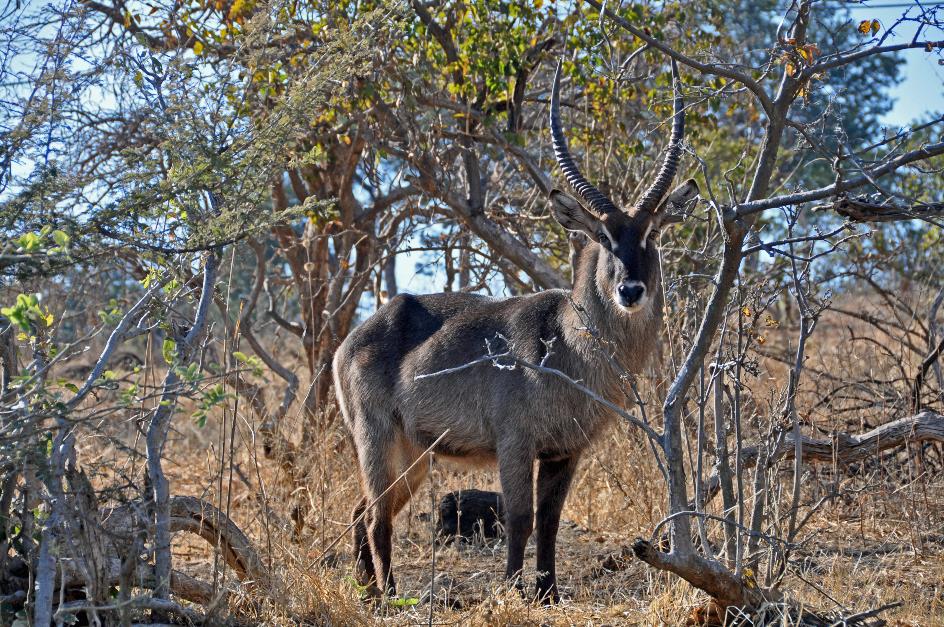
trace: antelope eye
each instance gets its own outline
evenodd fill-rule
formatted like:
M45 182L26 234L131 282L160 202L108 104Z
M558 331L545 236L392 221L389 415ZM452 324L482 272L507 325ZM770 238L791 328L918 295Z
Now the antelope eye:
M612 251L612 243L610 239L606 233L600 232L598 235L598 241L602 246L608 250Z

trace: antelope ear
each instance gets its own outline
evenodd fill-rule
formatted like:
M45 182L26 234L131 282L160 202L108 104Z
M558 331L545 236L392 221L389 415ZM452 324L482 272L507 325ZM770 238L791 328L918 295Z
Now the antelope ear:
M689 179L669 194L664 201L655 212L657 225L661 225L678 223L683 221L687 207L700 193L698 186L694 179Z
M598 229L599 219L580 204L576 199L562 191L555 189L550 194L551 207L555 218L565 229L572 231L581 231L594 238Z

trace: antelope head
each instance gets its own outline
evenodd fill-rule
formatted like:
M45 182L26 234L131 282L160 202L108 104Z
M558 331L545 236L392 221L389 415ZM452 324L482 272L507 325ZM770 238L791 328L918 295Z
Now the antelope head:
M550 119L553 147L557 163L577 197L556 189L551 192L550 199L555 218L567 230L584 232L600 249L597 258L595 280L601 296L612 298L618 309L631 314L646 308L661 279L659 268L658 233L665 224L678 221L677 212L699 194L696 182L690 179L666 196L676 173L681 154L684 129L684 110L680 93L677 66L673 60L672 71L675 94L672 130L669 145L664 160L655 180L634 207L621 210L581 174L570 154L561 124L560 105L561 62L557 66L552 93Z

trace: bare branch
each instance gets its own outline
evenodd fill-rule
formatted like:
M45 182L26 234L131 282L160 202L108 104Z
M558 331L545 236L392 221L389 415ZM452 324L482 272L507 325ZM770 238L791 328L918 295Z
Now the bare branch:
M158 585L154 594L159 598L168 598L171 567L170 498L168 481L162 470L163 451L170 423L180 390L178 370L172 365L165 375L160 403L150 421L146 439L147 461L147 474L153 498L155 570ZM187 362L196 346L196 342L206 329L208 308L213 298L218 263L217 252L211 251L206 256L201 295L197 305L193 324L178 346L178 361Z
M862 60L867 57L879 54L887 54L912 49L922 49L929 52L935 48L944 48L944 40L938 41L915 41L907 43L882 46L878 46L854 52L841 53L824 57L818 62L802 69L799 78L805 80L817 74Z
M943 336L937 345L925 358L922 362L917 375L914 381L912 393L912 403L913 411L919 411L921 407L921 392L927 372L937 361L944 350L944 338Z
M831 185L809 191L744 202L725 210L725 219L732 220L758 213L768 209L802 204L830 197L869 184L871 179L883 176L893 172L903 166L939 155L944 154L944 142L937 142L900 155L879 166L867 170L865 174L845 180L841 180Z
M72 399L67 402L66 408L70 410L76 407L91 390L95 383L102 375L109 360L117 347L123 341L128 330L157 293L162 289L170 278L166 277L151 287L126 313L110 335L102 352L82 386Z

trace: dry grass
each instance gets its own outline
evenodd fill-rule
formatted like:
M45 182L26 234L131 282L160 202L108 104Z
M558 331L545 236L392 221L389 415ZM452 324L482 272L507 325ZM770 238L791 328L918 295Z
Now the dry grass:
M454 543L436 546L437 599L436 624L489 625L592 625L681 624L705 597L674 577L654 572L629 556L628 546L637 535L647 536L662 514L662 488L645 447L620 427L584 461L565 510L559 542L558 571L565 602L550 609L529 604L503 588L504 547L501 542L473 545ZM353 455L340 429L334 428L311 454L307 486L294 487L272 460L254 459L248 438L238 437L234 461L251 485L234 473L229 503L221 503L253 540L282 583L271 599L257 593L236 605L264 624L291 624L300 616L315 624L349 625L382 623L400 625L426 623L428 604L407 608L380 608L361 602L351 576L350 533L324 557L322 549L341 535L349 521L349 509L359 494ZM941 542L944 484L939 477L934 483L877 487L855 502L825 508L808 528L810 548L854 547L864 549L895 543L907 548L887 554L845 555L832 551L813 557L801 577L789 577L787 587L799 601L818 609L833 609L831 597L845 607L862 609L898 600L906 602L888 615L903 624L924 625L944 624L944 557ZM463 473L436 467L431 481L396 520L394 561L402 596L421 597L430 584L432 523L429 516L432 500L451 490L469 487L497 489L495 477L485 472ZM196 495L218 503L219 453L210 436L218 425L210 423L202 429L187 427L175 439L168 466L174 493ZM213 550L196 537L180 536L175 543L176 568L212 581ZM291 506L300 498L310 502L306 528L299 539L292 539ZM922 537L937 534L936 540L923 543ZM224 468L224 486L229 486L229 472ZM533 547L528 550L528 565L533 564ZM265 488L258 490L257 471ZM247 601L267 600L259 607Z
M278 579L277 589L266 591L241 590L233 582L233 573L217 572L235 592L230 606L259 624L377 624L404 625L426 623L430 606L424 602L412 607L378 606L361 601L352 579L351 538L344 531L360 492L354 455L342 425L335 424L325 429L322 440L306 447L297 467L303 470L294 479L273 460L264 458L248 408L235 402L200 429L183 414L177 419L165 465L175 493L201 497L219 505L247 532ZM435 625L681 625L706 597L677 578L650 570L629 556L628 547L636 536L648 536L665 511L665 492L647 445L622 423L597 444L582 462L564 512L558 551L558 574L565 602L551 608L529 604L503 586L504 544L436 544L437 594L433 612ZM944 478L939 474L911 478L906 460L888 458L883 469L854 476L822 467L810 470L803 481L810 494L839 484L848 497L833 500L815 514L801 536L806 557L787 577L784 587L797 603L819 610L842 608L861 610L898 600L904 605L883 615L896 625L944 625ZM451 490L472 487L497 490L496 475L482 471L463 473L437 465L432 477L396 521L394 567L403 597L422 597L430 582L433 527L430 512L434 502ZM215 561L212 549L197 538L180 537L175 540L175 567L212 581ZM813 348L810 364L822 369L850 368L850 354L839 341L828 341L828 323ZM767 359L750 392L754 399L774 399L785 367ZM84 439L80 456L87 466L115 465L126 453L114 447L102 448L99 439ZM308 508L301 536L293 538L292 509L301 502ZM879 356L855 353L856 369L885 367ZM287 436L303 431L297 414L280 427ZM772 329L768 346L784 341L789 331ZM817 425L827 428L827 412L818 413ZM783 473L780 487L786 494L789 476ZM533 547L529 547L527 565L533 570ZM229 439L235 416L235 439Z

